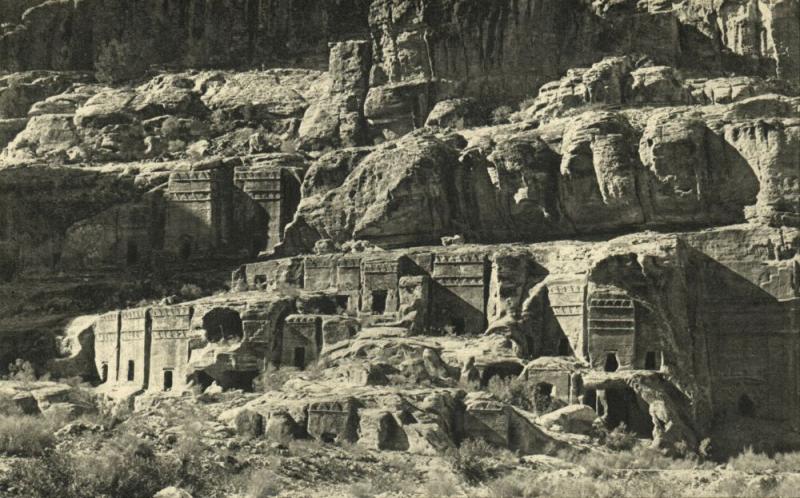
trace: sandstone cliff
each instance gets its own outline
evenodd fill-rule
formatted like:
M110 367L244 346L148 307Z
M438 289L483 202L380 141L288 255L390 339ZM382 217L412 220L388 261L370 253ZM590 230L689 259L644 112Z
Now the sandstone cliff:
M442 451L471 434L522 452L541 452L548 440L524 410L460 387L485 388L494 377L531 382L530 403L589 406L610 428L623 422L664 450L694 449L711 434L727 445L736 422L767 419L782 435L798 424L797 367L800 363L800 3L796 0L526 0L175 1L12 1L0 18L0 90L0 288L6 312L0 325L0 371L19 356L43 365L58 353L53 331L72 322L82 347L50 367L104 383L100 391L120 409L133 407L133 398L192 388L250 389L277 370L318 368L317 377L300 377L224 421L289 437L331 438L420 453ZM231 281L220 275L238 266Z

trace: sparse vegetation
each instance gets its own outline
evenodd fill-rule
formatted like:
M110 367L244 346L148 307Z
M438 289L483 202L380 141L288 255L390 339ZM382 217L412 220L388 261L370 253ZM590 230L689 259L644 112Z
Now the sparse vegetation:
M549 412L561 406L558 402L554 400L548 395L537 389L536 385L526 380L515 377L506 377L496 376L491 378L487 386L486 390L492 394L499 400L525 410L535 412L541 415Z
M32 462L22 462L13 466L9 481L13 483L15 495L33 498L49 498L55 496L66 498L85 498L101 496L115 496L134 498L148 498L164 487L175 481L176 466L167 460L156 456L151 446L141 440L129 437L113 440L110 444L95 452L72 453L62 450L55 450Z
M495 447L483 440L473 439L464 440L458 448L448 453L447 457L454 473L462 478L467 484L474 485L498 476L502 468L511 464L516 460L515 455L508 450Z
M495 125L501 125L510 123L510 118L514 111L510 106L506 105L502 105L494 109L491 114L491 123Z
M59 427L58 423L46 417L17 414L10 415L0 415L0 453L11 456L33 457L42 455L55 444L53 433Z

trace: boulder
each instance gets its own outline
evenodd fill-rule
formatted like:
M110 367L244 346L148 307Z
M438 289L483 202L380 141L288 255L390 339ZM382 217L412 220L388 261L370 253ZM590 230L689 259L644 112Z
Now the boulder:
M649 221L663 223L690 223L707 222L728 223L742 221L744 217L742 207L754 203L759 189L758 179L746 160L700 119L676 113L664 112L653 115L648 121L640 142L639 151L642 164L647 170L646 181L646 195L642 196Z
M689 94L676 70L669 66L650 66L636 69L630 72L630 86L625 97L626 104L670 104L677 105L689 103Z
M61 162L66 161L70 150L81 143L81 139L74 125L72 115L55 114L34 116L28 120L25 127L8 145L3 155L9 162L26 162L38 159L47 159Z
M28 120L27 118L12 118L8 119L0 119L0 151L17 136L17 134L24 130L26 127Z
M0 76L0 119L19 118L26 117L32 105L51 96L64 91L73 83L88 80L88 75L84 73L72 72L29 71Z
M224 74L219 73L213 78L209 78L202 96L202 102L212 111L215 122L245 121L251 123L267 123L277 119L300 118L308 107L322 74L318 71L298 69L276 69L272 70Z
M380 450L396 450L403 451L409 449L409 442L404 430L398 423L392 413L381 409L366 409L359 411L359 433L358 444L371 449Z
M537 423L546 428L553 428L557 426L564 432L580 434L589 434L593 429L593 425L597 417L597 413L591 408L585 405L569 405L537 418Z
M452 174L459 167L455 150L430 136L408 136L397 142L378 148L358 163L342 184L324 194L304 198L301 202L294 220L286 229L287 243L309 239L302 231L310 229L318 238L329 238L340 243L352 239L379 240L385 243L397 244L437 240L445 234L453 215L449 202L452 189Z
M266 425L265 432L265 437L270 440L278 442L284 442L296 438L300 432L300 428L295 420L288 412L281 411L277 411L269 414Z
M635 146L635 132L628 121L621 115L607 112L587 112L571 122L564 133L562 141L561 177L559 182L562 212L579 231L621 228L643 223L645 219L640 201L637 179L641 169Z
M23 392L15 395L12 399L14 405L24 414L31 415L40 413L39 405L35 397L29 392Z
M432 423L417 423L415 424L405 425L403 429L408 440L408 452L416 454L433 456L440 455L455 448L455 444L439 424Z
M236 415L234 422L237 434L241 436L253 438L262 436L265 431L265 424L264 417L260 414L248 409L244 409Z
M192 495L184 489L172 486L171 487L165 488L156 493L152 498L192 498Z
M358 419L356 408L356 399L349 398L341 400L318 401L310 404L308 408L308 423L307 430L308 434L317 439L324 442L345 441L353 442L357 439Z
M469 128L483 124L478 112L476 100L468 98L450 99L437 102L429 114L425 122L425 126L458 129Z

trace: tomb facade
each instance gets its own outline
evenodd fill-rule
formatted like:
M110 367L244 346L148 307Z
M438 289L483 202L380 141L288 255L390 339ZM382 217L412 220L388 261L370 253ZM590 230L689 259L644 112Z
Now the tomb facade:
M560 334L543 334L547 336L561 336L567 340L569 348L557 345L556 350L557 354L574 352L579 357L585 356L587 348L585 321L586 280L584 276L558 276L547 281L547 292L549 305L555 324L559 330Z
M95 350L95 365L97 370L98 376L103 383L115 383L118 379L118 372L120 345L120 313L117 311L102 314L94 324Z
M273 166L249 167L242 166L235 169L234 176L234 185L243 195L236 200L236 221L246 223L239 231L248 239L244 242L256 254L261 251L271 251L283 238L283 229L291 220L297 205L299 194L299 183L285 168Z
M362 288L361 297L361 313L376 315L396 314L399 308L399 295L400 261L396 259L385 259L363 260L361 268Z
M465 253L445 254L436 254L433 266L433 302L432 325L457 335L466 334L482 334L486 328L486 307L488 296L488 261L485 253Z
M122 310L120 320L120 345L118 382L132 384L144 389L148 388L151 338L151 316L148 308Z
M225 168L218 168L208 170L171 173L169 179L165 218L164 249L170 254L182 260L198 257L206 257L213 254L227 242L229 235L231 208L231 185L230 170Z
M149 359L149 366L150 374L149 385L154 390L170 391L184 386L188 375L187 366L189 358L189 345L191 324L193 309L189 306L177 306L175 307L157 307L150 310L152 321L151 328L152 332L151 353Z
M636 316L635 303L626 293L614 288L594 288L589 291L587 307L587 326L589 353L589 357L591 364L594 368L611 372L621 369L633 369L636 364Z
M302 370L317 359L322 346L321 317L312 315L289 315L284 322L281 346L281 358L280 365L285 366L292 366Z
M308 411L307 433L316 439L327 442L340 442L344 441L351 442L355 441L358 437L357 433L358 429L357 403L355 399L349 398L341 400L320 401L309 404Z

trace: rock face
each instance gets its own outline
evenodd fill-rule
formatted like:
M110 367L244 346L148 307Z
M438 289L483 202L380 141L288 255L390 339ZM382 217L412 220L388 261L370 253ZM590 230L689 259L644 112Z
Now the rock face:
M526 454L542 452L553 440L540 426L597 436L622 424L664 451L695 449L709 435L727 434L743 419L763 421L779 433L798 426L798 317L800 293L800 6L796 0L665 1L279 0L270 2L85 0L80 2L14 0L0 15L0 71L0 102L0 359L0 371L18 357L37 358L57 376L81 375L101 385L97 393L119 414L190 390L210 402L234 395L229 391L263 389L220 418L243 436L283 442L299 437L373 448L435 455L473 437ZM73 410L56 388L43 393L12 392L12 401L25 412ZM219 268L239 268L215 295L190 283L191 276L219 279ZM488 393L499 378L512 378L516 407ZM40 332L68 324L68 348Z
M205 0L189 7L177 1L149 2L133 7L121 0L92 0L74 4L66 2L27 2L28 10L15 6L4 12L5 27L0 37L0 67L11 69L86 69L111 63L124 64L126 58L153 63L176 63L187 66L270 64L302 59L308 64L325 65L328 41L371 36L374 59L370 85L438 79L462 82L470 95L525 97L566 70L596 61L604 55L624 53L645 54L661 64L708 68L743 69L792 79L800 76L800 53L796 21L799 7L794 0L741 0L719 4L703 0L675 3L656 1L601 1L588 4L550 0L529 4L505 0L488 5L476 0L338 0L334 2L283 0L269 6L258 3L244 7L229 2L217 3ZM429 99L431 88L408 88L411 94ZM110 29L123 19L130 29L119 31ZM115 51L105 48L116 43L124 48ZM645 88L650 76L642 75Z
M421 131L375 149L353 166L351 161L332 181L321 179L332 169L311 169L305 180L307 194L287 234L288 251L310 251L314 241L324 237L340 244L350 239L365 239L386 247L433 241L444 235L463 234L476 241L536 240L558 236L680 224L705 225L732 223L760 217L768 223L795 225L798 202L793 182L781 180L790 171L796 173L797 142L795 134L798 99L770 95L750 98L734 104L705 106L689 111L683 107L660 107L634 117L623 111L588 111L571 118L562 118L538 130L520 131L517 124L503 131L479 132L466 143L451 134ZM769 119L773 125L755 125L757 119ZM329 190L315 189L323 181ZM411 214L403 209L415 203Z

